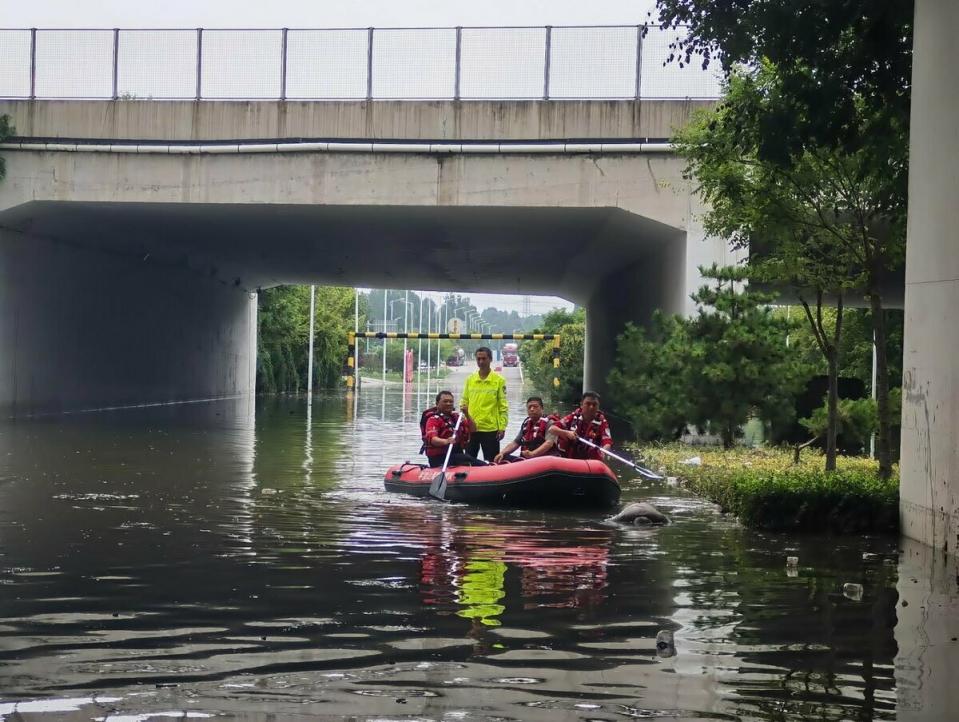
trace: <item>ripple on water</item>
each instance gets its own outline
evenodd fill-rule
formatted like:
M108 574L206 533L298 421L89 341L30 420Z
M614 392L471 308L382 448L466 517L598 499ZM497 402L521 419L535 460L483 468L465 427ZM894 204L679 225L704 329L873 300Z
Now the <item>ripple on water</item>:
M417 417L437 388L427 393L386 389L354 395L318 394L309 413L301 399L257 399L255 418L248 403L233 402L0 425L0 479L11 480L0 485L0 654L5 690L30 704L63 684L82 691L83 717L166 713L187 697L209 714L314 718L417 718L429 691L442 690L444 717L535 719L690 717L759 718L813 711L825 719L892 719L896 709L897 637L896 540L755 534L682 489L624 483L624 501L649 500L672 516L673 525L657 529L603 527L604 511L503 510L444 504L384 492L382 470L399 459L417 458ZM660 629L675 633L675 657L658 657L654 643ZM521 417L522 387L510 376L514 427ZM866 602L852 602L840 594L844 583L862 584ZM108 691L115 702L97 708L86 690ZM786 555L803 560L796 578L783 573ZM52 706L34 713L53 717L67 713Z

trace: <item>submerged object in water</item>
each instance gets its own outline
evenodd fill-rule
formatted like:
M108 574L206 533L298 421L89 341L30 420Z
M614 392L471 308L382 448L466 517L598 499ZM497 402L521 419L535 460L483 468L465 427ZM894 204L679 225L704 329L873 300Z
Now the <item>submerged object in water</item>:
M663 525L669 523L669 518L663 514L651 504L644 502L636 502L630 504L625 507L616 515L607 520L612 523L623 524L631 523L638 525L650 524Z

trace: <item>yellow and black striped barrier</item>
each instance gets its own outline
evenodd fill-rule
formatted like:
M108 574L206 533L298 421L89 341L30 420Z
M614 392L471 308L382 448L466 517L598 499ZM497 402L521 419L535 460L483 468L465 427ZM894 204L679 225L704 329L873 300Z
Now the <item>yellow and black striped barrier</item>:
M559 388L558 370L560 366L560 350L561 336L557 334L523 334L501 333L475 333L461 334L430 332L422 333L417 331L411 332L352 332L348 333L348 356L345 367L345 381L348 388L354 388L356 369L354 365L356 338L384 339L473 340L532 340L553 341L552 356L554 371L553 386Z

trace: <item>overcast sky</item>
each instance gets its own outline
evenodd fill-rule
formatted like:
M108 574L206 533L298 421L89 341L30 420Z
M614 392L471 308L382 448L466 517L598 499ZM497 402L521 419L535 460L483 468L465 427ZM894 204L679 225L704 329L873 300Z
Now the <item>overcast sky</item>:
M632 25L653 21L654 0L487 0L465 2L454 0L276 0L251 2L244 0L164 0L160 2L133 2L129 0L35 0L31 2L4 2L1 24L8 28L190 28L369 27L556 25ZM523 312L523 297L470 293L471 301L480 309L490 306ZM531 297L531 313L542 313L556 306L571 308L571 304L554 297Z
M137 2L133 0L36 0L29 2L6 0L0 22L5 27L120 28L181 27L260 28L295 27L378 27L504 25L636 24L650 21L650 11L656 0L482 0L288 0L164 0L160 2Z

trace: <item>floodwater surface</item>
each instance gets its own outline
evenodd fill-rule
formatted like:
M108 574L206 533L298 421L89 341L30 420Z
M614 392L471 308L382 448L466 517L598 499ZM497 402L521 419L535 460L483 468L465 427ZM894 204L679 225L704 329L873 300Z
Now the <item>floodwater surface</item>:
M152 718L469 720L784 719L946 719L955 697L945 668L930 672L930 659L959 662L952 615L930 622L932 606L956 611L955 580L928 572L924 555L893 538L779 535L750 532L681 488L642 482L620 467L624 501L649 500L671 516L673 524L662 528L611 527L602 511L509 510L446 504L385 493L382 474L391 463L417 458L419 410L427 405L427 394L383 387L318 397L309 408L303 399L256 398L37 418L0 424L0 719L148 720ZM517 387L513 430L522 418ZM800 557L796 569L787 568L786 556Z

